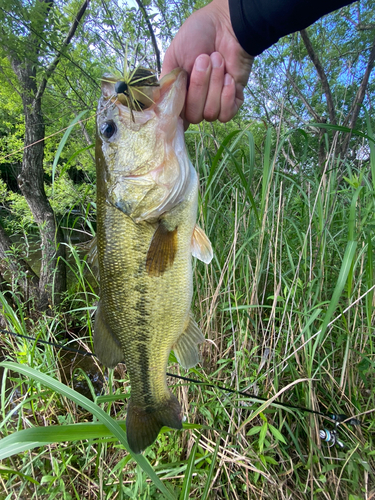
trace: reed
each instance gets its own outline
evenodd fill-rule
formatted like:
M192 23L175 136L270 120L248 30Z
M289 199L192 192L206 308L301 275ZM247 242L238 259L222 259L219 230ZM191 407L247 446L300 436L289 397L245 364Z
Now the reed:
M171 361L170 371L269 398L261 404L252 398L220 391L216 388L172 381L187 419L182 432L163 430L156 443L141 456L130 455L124 434L125 400L130 384L123 366L103 374L99 365L96 369L104 384L100 395L84 367L74 371L89 387L90 398L62 383L62 352L30 342L1 338L0 346L4 357L1 396L0 480L3 488L0 498L115 498L288 499L369 499L375 484L373 428L374 422L374 271L375 151L369 120L365 139L371 146L371 160L341 163L332 146L322 173L318 177L308 158L308 133L295 130L285 135L269 130L263 136L253 136L250 129L229 131L218 139L209 128L196 128L186 136L201 179L199 222L213 243L214 258L210 266L195 262L194 313L206 335L201 364L187 373ZM86 257L70 244L72 285L62 310L44 317L27 318L21 304L12 307L9 293L0 293L0 301L8 329L62 342L79 342L81 347L91 350L92 316L97 300L97 289ZM281 408L277 401L330 413L345 413L366 423L363 427L341 424L337 428L340 445L331 447L318 436L321 429L335 430L334 423L298 410ZM293 134L300 134L306 146L291 171L287 153Z

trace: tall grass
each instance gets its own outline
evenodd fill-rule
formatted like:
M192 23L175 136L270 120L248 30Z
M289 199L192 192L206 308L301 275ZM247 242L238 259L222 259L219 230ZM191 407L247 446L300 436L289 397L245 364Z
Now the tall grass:
M0 498L148 498L250 499L257 498L290 499L370 499L375 486L373 429L374 421L374 272L375 154L370 126L367 132L371 146L371 160L341 164L332 147L320 176L308 161L308 134L298 131L306 145L291 171L288 160L291 133L281 137L269 130L259 145L249 130L231 132L220 143L203 129L191 135L201 180L200 224L213 242L214 260L210 266L194 263L195 287L193 310L208 340L203 346L202 363L190 371L197 379L251 392L269 400L261 404L250 398L195 384L170 382L180 399L187 421L182 432L165 430L141 458L130 454L123 431L129 382L123 365L103 375L104 393L99 395L91 388L93 402L61 383L60 353L28 341L1 339L1 348L5 357L1 399L0 479L3 491ZM67 341L61 332L74 325L77 340L91 349L92 314L98 295L93 281L88 279L86 260L72 247L71 270L75 278L67 300L69 311L32 320L24 317L21 303L15 311L4 294L0 298L9 330ZM344 413L365 422L366 426L339 425L336 432L344 447L330 446L319 438L319 429L335 430L334 422L300 410L280 408L277 401L334 414ZM169 370L185 374L175 363Z

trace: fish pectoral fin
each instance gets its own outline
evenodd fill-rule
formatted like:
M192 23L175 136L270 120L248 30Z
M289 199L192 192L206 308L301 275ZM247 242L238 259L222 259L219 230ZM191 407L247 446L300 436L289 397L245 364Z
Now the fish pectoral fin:
M153 236L147 255L146 264L146 269L149 276L160 276L173 264L177 248L177 227L173 230L169 230L165 225L163 221L161 221Z
M114 368L119 363L124 361L124 357L121 345L117 337L110 328L106 319L103 306L101 304L101 300L99 302L95 316L94 331L94 350L101 363L110 368Z
M187 327L172 348L177 359L181 366L188 369L196 365L200 360L200 354L198 348L198 344L204 342L205 338L199 327L191 315L190 315L188 319Z
M211 243L204 231L196 224L192 236L192 255L208 265L210 263L213 257L213 252Z

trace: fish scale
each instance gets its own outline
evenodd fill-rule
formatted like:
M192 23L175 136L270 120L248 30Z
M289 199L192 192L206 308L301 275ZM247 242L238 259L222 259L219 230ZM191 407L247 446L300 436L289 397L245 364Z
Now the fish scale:
M198 183L197 175L187 156L184 142L182 121L179 116L186 87L186 76L178 71L162 83L158 93L161 100L143 112L133 112L130 120L128 109L111 95L115 84L105 83L102 89L103 95L98 108L98 130L96 148L97 178L97 232L100 285L100 299L95 319L94 346L99 359L109 367L125 361L131 384L131 395L128 406L127 423L127 435L130 448L137 454L153 442L164 425L178 429L182 427L181 406L167 386L166 373L170 350L174 349L176 356L184 367L193 366L198 360L197 344L205 340L190 312L193 289L192 270L192 242L195 236L199 240L194 246L199 258L212 258L212 251L204 232L196 230ZM135 177L128 164L142 174ZM147 148L150 143L155 150L154 156Z
M173 270L166 271L162 277L148 277L144 270L147 252L157 225L145 223L136 224L127 216L118 210L105 204L105 219L102 225L98 219L98 240L106 243L98 247L101 282L101 299L105 305L105 311L111 330L116 333L123 349L124 359L132 381L132 398L142 402L144 381L152 374L152 383L147 382L153 394L162 397L166 392L166 384L160 383L164 378L169 354L167 347L175 343L181 333L186 317L186 308L181 307L181 300L190 306L192 290L192 278L187 260L191 258L189 248L181 249L176 257ZM156 350L150 365L146 367L149 348ZM111 233L111 237L101 238L101 228ZM162 302L158 298L164 296L169 298ZM181 227L181 237L184 231ZM192 233L193 227L188 231Z

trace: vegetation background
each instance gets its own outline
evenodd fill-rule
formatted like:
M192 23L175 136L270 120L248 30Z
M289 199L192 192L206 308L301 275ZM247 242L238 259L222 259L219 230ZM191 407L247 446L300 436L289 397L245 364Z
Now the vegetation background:
M92 351L92 320L98 297L96 274L89 262L87 245L95 233L95 169L92 145L95 137L95 112L103 72L122 68L125 55L133 65L141 64L159 71L163 53L185 18L205 2L151 0L21 1L0 0L0 329L1 382L0 405L0 499L155 499L159 498L286 499L370 499L375 497L374 448L374 298L375 178L374 105L375 13L372 0L362 0L325 17L306 30L290 35L256 59L241 111L231 123L192 125L186 135L186 143L201 180L200 222L213 243L215 258L209 266L195 262L194 312L208 340L203 346L202 363L187 374L171 360L170 372L267 398L265 403L205 385L170 380L188 418L183 432L165 431L143 456L131 456L123 432L129 386L125 365L108 372L93 359L5 334L9 331ZM303 411L281 407L277 401L332 414L344 413L361 421L363 425L340 424ZM337 430L338 444L322 441L318 430Z

